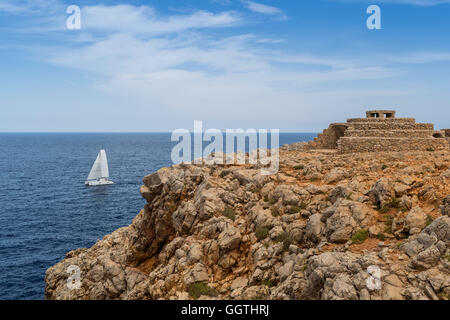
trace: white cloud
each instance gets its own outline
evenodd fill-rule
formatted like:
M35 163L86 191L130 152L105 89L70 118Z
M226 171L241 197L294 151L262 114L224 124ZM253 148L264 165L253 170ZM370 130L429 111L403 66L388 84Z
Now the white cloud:
M155 34L178 32L190 29L226 27L237 25L241 22L240 14L234 12L224 12L217 14L205 11L197 11L189 15L174 15L167 17L159 17L153 8L146 6L142 6L138 7L130 5L126 5L106 6L100 5L98 6L87 6L82 8L83 28L92 31L99 30L109 32L125 32Z
M244 1L245 6L250 10L257 13L268 15L279 16L285 18L286 18L285 14L284 13L281 9L271 6L263 4L248 0L249 1Z
M297 54L293 55L268 49L266 43L261 44L258 35L246 34L212 39L202 33L190 32L161 37L157 36L142 38L130 32L119 32L107 35L103 38L76 48L51 48L45 51L48 61L64 67L78 69L96 76L95 87L109 95L121 97L137 108L144 118L155 119L163 114L167 117L154 124L165 123L170 129L184 126L193 119L203 119L213 126L225 128L229 122L237 126L276 126L295 117L301 121L302 110L311 106L323 106L335 103L325 87L329 84L351 81L370 81L395 77L398 71L383 67L364 65L359 66L343 60ZM350 97L339 96L344 101ZM308 70L301 70L306 65Z
M439 62L450 62L450 53L446 52L413 52L415 53L410 53L402 55L396 56L392 56L388 57L392 62L406 64L425 64Z

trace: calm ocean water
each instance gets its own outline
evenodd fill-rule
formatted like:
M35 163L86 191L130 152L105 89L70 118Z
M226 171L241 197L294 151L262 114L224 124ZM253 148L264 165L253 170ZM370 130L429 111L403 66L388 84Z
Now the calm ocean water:
M148 133L144 134L124 133L79 134L59 133L0 133L0 299L42 299L44 294L44 278L46 269L64 258L66 252L81 247L90 247L98 239L120 227L129 225L145 203L139 193L139 188L145 175L172 164L170 156L172 148L175 143L171 142L169 133ZM110 186L86 187L84 182L100 148L106 149L108 157L111 179L115 184ZM316 134L290 133L281 133L280 138L280 145L301 141L311 140Z

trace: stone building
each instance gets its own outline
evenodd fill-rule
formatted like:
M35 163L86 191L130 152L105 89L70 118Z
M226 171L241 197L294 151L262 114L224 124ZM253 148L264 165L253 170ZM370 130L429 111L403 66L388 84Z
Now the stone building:
M311 149L337 149L339 153L367 152L390 151L410 151L414 150L427 151L431 151L449 149L450 145L450 129L438 131L434 131L434 125L429 123L416 123L415 118L396 118L396 112L392 110L370 110L366 112L366 118L356 118L348 119L346 123L333 123L307 146Z

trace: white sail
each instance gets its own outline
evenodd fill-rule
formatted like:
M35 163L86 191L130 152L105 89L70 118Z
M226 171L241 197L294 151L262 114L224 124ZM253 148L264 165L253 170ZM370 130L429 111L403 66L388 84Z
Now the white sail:
M97 156L97 157L92 167L88 177L88 180L94 180L102 178L109 178L109 172L105 150L102 149Z
M105 150L102 149L100 152L101 164L101 168L102 178L109 178L109 170L108 165L107 158Z

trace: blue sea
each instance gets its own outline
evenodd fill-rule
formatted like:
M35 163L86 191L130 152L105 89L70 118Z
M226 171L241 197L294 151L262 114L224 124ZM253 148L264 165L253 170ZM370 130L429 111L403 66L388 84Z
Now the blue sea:
M145 203L138 192L143 177L163 167L172 165L171 150L176 143L171 141L171 133L0 133L0 299L44 299L44 279L46 269L63 259L66 252L81 247L90 247L99 239L120 227L127 226L143 207ZM106 148L111 178L115 185L95 187L85 187L84 182L98 153L101 148ZM280 145L313 139L316 134L292 133L280 133Z

